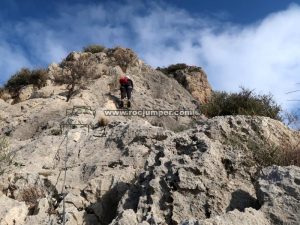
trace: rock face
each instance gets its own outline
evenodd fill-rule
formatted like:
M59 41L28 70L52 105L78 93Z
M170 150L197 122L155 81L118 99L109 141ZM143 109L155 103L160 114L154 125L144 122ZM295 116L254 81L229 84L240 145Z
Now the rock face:
M52 76L47 86L33 92L30 99L12 105L0 99L0 125L1 135L10 146L1 147L0 204L0 224L63 224L63 220L69 225L144 225L215 224L246 225L293 224L299 223L299 167L267 167L260 176L261 165L257 160L256 153L249 144L249 140L268 140L270 144L278 145L284 141L293 145L300 142L300 133L289 129L281 123L265 117L237 116L218 117L207 119L203 117L155 116L140 117L131 115L107 115L105 110L116 110L119 93L114 84L125 65L135 84L133 100L133 109L157 109L161 110L196 109L197 105L191 94L174 79L144 64L129 49L116 49L94 54L88 53L73 53L65 59L72 63L82 60L91 68L96 68L96 77L66 103L66 86L54 84L55 76L63 76L63 65L53 65L48 69Z
M29 85L27 86L22 89L21 90L19 94L19 99L17 100L21 101L24 101L30 99L31 96L33 92L33 88L34 89L32 85Z
M0 221L0 225L5 225L24 224L26 218L28 213L28 210L26 205L25 202L19 202L7 197L3 194L0 198L0 216L1 214Z
M292 225L300 224L300 168L294 166L286 167L282 167L275 166L266 168L261 171L261 175L258 181L258 196L262 206L261 210L269 217L273 224L294 224Z
M161 71L177 80L181 85L191 93L191 95L201 103L207 103L211 97L212 89L208 81L207 76L203 70L202 68L194 66L188 66L184 64L176 64L163 69L158 68Z
M234 225L232 224L241 225L272 225L262 212L258 211L255 210L251 208L247 208L244 213L237 210L232 211L226 214L224 214L220 216L216 216L215 218L198 221L194 220L186 221L181 224L182 225L216 225L214 224L223 225Z

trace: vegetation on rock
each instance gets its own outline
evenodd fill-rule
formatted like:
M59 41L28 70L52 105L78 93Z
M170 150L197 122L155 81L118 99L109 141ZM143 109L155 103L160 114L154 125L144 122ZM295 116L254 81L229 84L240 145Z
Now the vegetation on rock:
M228 93L223 91L221 92L213 92L212 96L209 103L202 105L201 109L203 114L204 114L208 117L220 116L229 115L241 115L264 116L269 117L278 120L282 120L281 115L280 117L281 108L273 99L272 95L261 95L255 94L252 90L241 88L241 91L238 93Z
M32 85L38 88L40 88L46 85L46 81L48 77L47 71L44 69L37 69L31 70L27 68L22 68L22 69L12 76L7 82L4 87L6 89L13 95L17 95L21 88L28 85Z
M103 52L105 49L105 47L101 45L92 44L94 45L89 45L83 48L84 53L85 52L96 53Z
M156 69L162 72L167 75L173 74L174 73L179 70L183 70L188 69L190 73L191 72L197 72L201 71L201 68L200 67L192 66L188 66L187 64L183 63L179 63L177 64L173 64L167 67L165 67L161 68L159 67Z

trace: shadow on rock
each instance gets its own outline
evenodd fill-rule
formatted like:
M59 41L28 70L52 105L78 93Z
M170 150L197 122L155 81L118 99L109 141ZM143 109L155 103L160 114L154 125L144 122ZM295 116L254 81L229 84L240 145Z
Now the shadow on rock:
M117 211L119 203L121 199L129 188L130 184L122 182L117 183L112 189L109 190L103 195L94 203L85 208L84 220L86 225L107 225L111 223L113 219L117 216Z
M239 189L238 189L231 194L231 198L230 203L226 210L226 212L232 211L236 209L242 212L246 211L245 210L245 208L249 208L250 207L258 210L261 207L257 199L252 196L247 192L243 190Z

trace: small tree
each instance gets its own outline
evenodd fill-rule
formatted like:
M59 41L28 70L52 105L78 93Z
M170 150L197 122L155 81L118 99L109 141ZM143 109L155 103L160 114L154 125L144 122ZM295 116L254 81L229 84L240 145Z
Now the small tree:
M61 75L55 78L55 82L59 84L66 84L66 88L68 92L67 95L67 101L66 99L67 103L73 95L80 89L85 87L84 79L83 79L86 73L86 66L84 62L82 61L77 61L75 62L65 62L63 66L64 66L63 70Z
M95 79L93 75L95 71L93 69L89 68L88 62L84 60L79 59L79 60L74 62L66 61L62 64L63 69L62 70L62 74L59 74L61 75L55 77L55 82L59 84L65 84L68 92L67 95L67 102L69 101L71 97L75 95L80 89L85 89L88 83L91 79Z

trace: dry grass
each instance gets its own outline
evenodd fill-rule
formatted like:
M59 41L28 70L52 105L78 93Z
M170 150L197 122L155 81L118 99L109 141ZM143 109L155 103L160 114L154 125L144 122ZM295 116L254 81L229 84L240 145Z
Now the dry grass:
M291 142L284 139L280 140L279 144L272 143L268 138L248 138L247 140L243 140L236 136L228 138L224 144L232 146L237 149L250 150L250 154L248 159L248 163L253 164L253 163L261 167L265 167L273 165L286 166L293 165L300 166L300 140L298 144L292 144Z
M1 88L0 91L0 99L4 99L2 100L6 101L8 100L11 99L11 95L10 95L8 90L4 88Z
M267 166L276 165L283 166L287 166L291 165L300 166L300 143L297 145L293 145L289 142L283 142L279 145L269 143L267 140L263 141L262 140L258 142L252 140L247 143L250 150L252 150L255 161L260 165L264 167Z
M103 115L101 115L98 120L98 125L101 127L107 126L109 123L109 122L108 118Z
M24 201L28 206L29 211L29 215L34 215L34 211L35 211L37 206L40 199L45 197L46 196L43 190L40 188L36 186L30 186L32 187L28 187L22 190L20 194L21 201Z
M62 131L61 133L61 129L53 129L50 131L51 135L57 136L61 135Z

